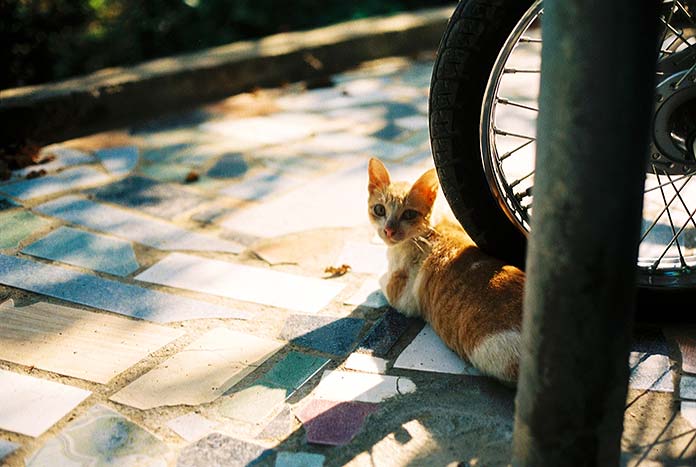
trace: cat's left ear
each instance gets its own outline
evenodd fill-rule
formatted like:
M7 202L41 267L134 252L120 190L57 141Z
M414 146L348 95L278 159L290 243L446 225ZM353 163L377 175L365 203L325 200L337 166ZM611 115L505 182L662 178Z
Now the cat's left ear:
M389 172L381 161L375 158L371 158L369 161L368 168L369 179L368 190L371 195L376 189L381 189L387 187L390 183L390 179Z
M439 186L436 170L434 169L430 169L421 176L413 185L408 195L409 200L413 202L422 203L431 208L435 200Z

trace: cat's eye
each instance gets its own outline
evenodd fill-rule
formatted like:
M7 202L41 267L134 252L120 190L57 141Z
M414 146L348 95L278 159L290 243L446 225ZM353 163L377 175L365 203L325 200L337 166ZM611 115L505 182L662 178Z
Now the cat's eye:
M400 219L408 221L413 220L418 216L418 212L414 210L410 209L406 209L402 214Z
M376 216L381 217L383 217L386 213L385 207L381 204L377 204L373 206L373 212Z

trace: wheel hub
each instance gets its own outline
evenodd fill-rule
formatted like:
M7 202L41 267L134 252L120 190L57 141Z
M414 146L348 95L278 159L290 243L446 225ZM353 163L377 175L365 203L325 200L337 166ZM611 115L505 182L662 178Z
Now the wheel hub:
M658 84L656 92L656 105L653 126L653 138L650 149L652 165L664 172L676 175L688 174L696 171L696 158L694 152L694 143L696 139L696 72L689 70L683 70L673 74Z

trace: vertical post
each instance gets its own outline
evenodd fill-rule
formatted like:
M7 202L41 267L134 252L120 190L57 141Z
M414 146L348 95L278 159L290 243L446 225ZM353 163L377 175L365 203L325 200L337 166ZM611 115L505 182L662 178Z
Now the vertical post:
M542 67L532 231L528 253L523 337L524 347L516 404L513 465L558 467L618 465L628 374L628 362L636 279L635 271L654 84L658 22L657 0L544 0Z

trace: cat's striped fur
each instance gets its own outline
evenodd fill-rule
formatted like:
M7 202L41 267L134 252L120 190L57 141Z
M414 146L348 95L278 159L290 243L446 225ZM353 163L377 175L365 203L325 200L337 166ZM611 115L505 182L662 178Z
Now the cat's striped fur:
M401 182L392 184L388 171L378 159L371 159L369 164L368 207L369 218L388 247L389 270L380 280L382 289L391 305L406 316L420 316L428 322L447 345L484 373L508 383L516 382L518 374L521 339L522 304L524 273L517 268L506 264L483 253L459 225L446 219L435 222L433 208L439 184L434 169L425 173L412 185Z

